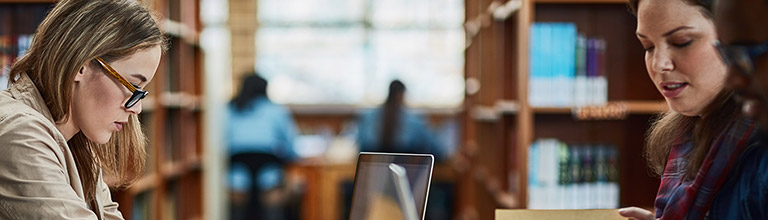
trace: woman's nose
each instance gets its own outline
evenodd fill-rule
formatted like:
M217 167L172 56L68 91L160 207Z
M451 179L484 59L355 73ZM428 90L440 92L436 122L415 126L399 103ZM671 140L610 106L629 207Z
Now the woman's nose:
M663 50L657 50L653 57L653 67L655 71L659 73L670 72L675 69L674 68L674 64L671 57L669 53Z
M135 105L130 108L126 109L133 114L138 114L142 112L143 106L142 101L138 101Z

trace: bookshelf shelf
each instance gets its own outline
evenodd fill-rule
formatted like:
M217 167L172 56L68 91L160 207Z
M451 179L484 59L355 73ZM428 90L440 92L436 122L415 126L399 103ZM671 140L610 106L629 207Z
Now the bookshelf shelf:
M183 41L190 45L199 46L199 33L192 27L186 24L176 21L169 19L165 19L162 27L166 33L168 35L172 37L183 39Z
M635 102L629 102L627 103L631 113L640 114L655 114L664 112L668 110L668 108L666 102L662 101L637 101Z
M192 94L185 92L164 92L160 97L158 101L161 106L169 108L180 109L195 111L200 110L200 103L201 97L197 95Z
M182 161L176 162L169 161L162 165L161 172L163 178L168 179L177 179L180 175L194 171L201 170L201 160L198 158L193 158L191 159L187 159Z
M645 133L655 115L667 110L666 104L647 76L643 62L642 49L634 36L635 18L626 9L626 0L520 0L520 9L508 19L490 21L473 37L465 53L465 78L479 81L482 86L478 91L466 96L465 101L463 144L459 150L460 157L467 158L472 169L486 170L490 178L474 178L470 173L460 173L457 196L459 216L478 216L474 219L494 219L493 210L498 207L511 208L527 208L529 199L528 176L530 148L538 140L548 138L571 146L612 146L618 149L617 161L618 177L613 180L620 188L617 206L651 207L659 180L645 174L649 173L642 155ZM465 7L467 19L480 18L493 1L481 0L466 0ZM556 49L553 58L541 52L553 48L571 48L572 43L576 45L575 55L562 55L564 50ZM585 103L585 107L570 107L548 108L533 106L556 105L562 103ZM549 72L560 74L561 70L574 71L563 78L552 77ZM546 33L560 33L555 31L565 31L575 38L561 39L562 34L541 34ZM586 103L606 103L601 106L590 106ZM586 76L587 82L579 81L581 76ZM567 81L553 81L548 79L566 79ZM551 38L544 41L542 35Z
M499 120L500 119L500 115L499 115L497 110L492 106L485 106L479 105L473 107L471 113L470 113L473 119L477 121L486 122L494 122Z
M518 102L512 100L506 100L502 99L504 100L499 100L495 102L494 108L501 114L515 114L520 110Z
M154 110L157 108L157 99L151 96L148 96L141 101L142 105L142 113L155 111Z
M158 176L156 173L151 173L153 174L148 174L144 176L134 183L128 190L129 194L133 195L134 196L147 191L155 188L157 184L157 180Z
M160 172L165 179L175 179L179 177L185 170L185 166L184 165L180 163L166 162L162 167Z
M570 114L574 111L573 110L572 108L560 107L536 107L532 108L533 112L537 114Z
M513 115L519 112L519 106L517 102L512 100L498 100L492 105L477 105L472 108L470 113L473 118L477 121L482 121L491 122L499 120L502 117L506 115Z
M618 104L622 104L626 106L626 110L628 114L658 114L663 112L667 110L667 106L665 102L653 101L629 101L627 102L615 102ZM532 107L534 114L573 114L579 110L579 107ZM604 106L587 106L583 108L600 108Z

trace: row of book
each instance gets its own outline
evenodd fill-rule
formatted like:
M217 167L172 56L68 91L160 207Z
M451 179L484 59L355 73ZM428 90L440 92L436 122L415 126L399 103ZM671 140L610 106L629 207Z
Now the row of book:
M606 103L608 98L608 85L606 77L606 59L605 55L606 43L604 39L587 37L579 33L575 24L569 23L536 22L531 26L530 37L530 64L529 97L531 106L540 107L560 107L602 105Z
M529 157L528 185L528 208L533 209L609 209L618 208L619 201L618 166L617 167L618 153L617 147L610 145L569 145L555 139L539 139L530 146Z
M154 195L158 191L149 191L138 194L134 197L132 210L130 210L131 214L131 219L155 219L158 211L153 201ZM175 187L171 187L162 198L163 208L163 219L178 219L180 212L178 205L179 201L179 191Z
M30 45L32 40L32 35L0 35L0 91L7 88L9 78L8 78L10 69L12 64L20 57L26 52Z
M131 211L132 219L153 219L156 214L155 212L152 200L153 196L152 193L155 193L152 191L148 191L135 195L133 202L133 207Z

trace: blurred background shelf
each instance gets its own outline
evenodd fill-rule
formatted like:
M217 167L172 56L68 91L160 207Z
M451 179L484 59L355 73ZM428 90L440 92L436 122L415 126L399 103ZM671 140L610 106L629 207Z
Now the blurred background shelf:
M493 210L499 208L528 208L529 149L535 141L543 139L556 139L568 144L587 145L614 145L618 152L618 183L620 190L616 207L632 206L651 207L658 184L658 180L650 176L642 154L645 133L653 117L667 110L665 102L648 78L643 65L642 49L634 37L635 19L628 11L625 0L522 0L518 9L507 19L482 20L495 3L490 0L466 0L465 4L467 25L481 25L478 32L469 32L467 38L471 40L465 56L465 79L478 82L477 91L470 91L465 97L465 107L468 111L463 114L463 143L456 156L466 163L467 170L482 170L480 177L474 172L459 173L459 185L457 189L459 205L458 215L472 219L493 219ZM529 52L532 44L531 29L540 22L556 22L560 24L574 24L579 34L604 41L604 75L607 85L604 104L590 105L586 107L541 107L531 106L531 87L531 64L533 57ZM510 107L500 108L498 103L511 103ZM545 60L546 65L555 65L552 60Z
M668 109L666 102L662 101L620 101L608 103L608 106L596 106L570 107L533 107L533 112L537 114L574 114L582 109L604 109L619 108L618 106L629 114L659 114L664 112ZM616 106L609 106L614 105Z

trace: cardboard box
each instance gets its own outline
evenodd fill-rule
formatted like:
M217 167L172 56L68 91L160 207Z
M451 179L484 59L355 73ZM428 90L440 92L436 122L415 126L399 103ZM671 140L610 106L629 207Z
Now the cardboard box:
M521 209L511 210L497 209L495 215L495 220L525 220L529 219L542 220L560 220L564 219L575 220L625 220L627 219L618 214L618 209L601 209L579 210L529 210Z

